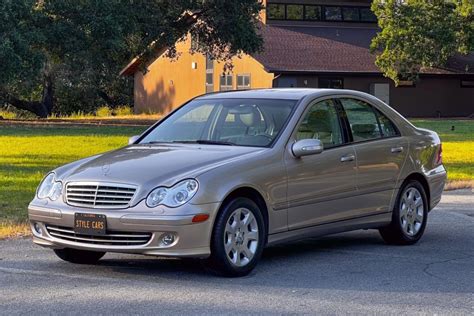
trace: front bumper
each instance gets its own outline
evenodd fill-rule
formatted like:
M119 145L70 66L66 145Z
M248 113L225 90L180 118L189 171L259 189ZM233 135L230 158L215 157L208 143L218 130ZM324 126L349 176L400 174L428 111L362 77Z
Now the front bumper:
M215 214L219 207L219 203L214 203L199 205L188 204L175 209L158 208L151 210L145 206L143 202L131 208L118 210L104 209L92 209L73 207L65 204L60 206L37 203L33 201L28 208L29 218L33 235L34 243L46 247L58 249L69 248L96 251L128 253L163 256L190 257L208 257L210 253L210 241ZM73 231L75 213L88 213L105 215L107 219L107 233L111 236L125 236L129 233L145 233L151 236L143 243L138 245L125 243L103 242L101 238L96 236L89 236L75 235ZM163 235L172 233L177 238L169 245L163 245L162 240ZM191 222L195 214L209 214L209 218L203 222L195 223ZM60 235L76 236L65 238ZM34 228L35 222L40 231Z

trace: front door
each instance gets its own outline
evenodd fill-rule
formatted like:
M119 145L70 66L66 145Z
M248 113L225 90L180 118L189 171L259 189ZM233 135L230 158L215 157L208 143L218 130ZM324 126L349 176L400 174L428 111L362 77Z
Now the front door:
M288 224L290 230L307 227L339 220L351 217L351 198L355 193L356 162L354 148L346 143L346 138L341 127L342 123L339 113L338 105L331 98L310 105L303 115L288 145L291 146L296 141L303 139L317 138L323 143L324 149L322 153L314 155L295 158L289 149L286 152L285 162L288 176Z
M357 183L359 198L354 203L360 215L368 215L392 211L389 208L396 184L408 152L408 141L401 136L397 128L387 117L374 107L361 100L349 98L341 98L340 100L349 124L352 135L352 139L357 157Z

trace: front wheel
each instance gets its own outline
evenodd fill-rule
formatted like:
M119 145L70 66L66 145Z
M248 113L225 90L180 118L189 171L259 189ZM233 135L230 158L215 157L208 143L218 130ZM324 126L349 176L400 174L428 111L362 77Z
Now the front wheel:
M405 245L410 245L416 243L422 236L426 226L428 214L428 206L426 194L422 185L417 180L409 180L402 188L397 198L392 215L392 221L389 226L381 228L379 231L384 241L390 244Z
M207 262L212 271L223 276L234 277L245 276L253 270L261 256L264 246L266 233L263 216L257 204L247 198L237 198L224 205L216 220L211 241L211 255Z
M63 260L69 262L79 264L94 264L98 262L105 254L105 252L98 252L82 250L67 248L62 249L55 249L54 251L57 256Z

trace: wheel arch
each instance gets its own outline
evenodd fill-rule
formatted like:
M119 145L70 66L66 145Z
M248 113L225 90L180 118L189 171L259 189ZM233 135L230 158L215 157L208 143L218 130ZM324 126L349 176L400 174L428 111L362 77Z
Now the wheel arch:
M427 180L423 174L414 172L416 173L412 173L406 177L401 186L400 189L403 189L406 184L411 180L415 180L419 182L423 187L425 191L428 205L428 209L431 210L431 201L430 188Z
M259 191L252 187L246 186L235 188L226 195L219 208L219 210L215 218L217 218L222 211L223 207L233 199L239 197L243 197L248 198L257 204L262 213L264 221L266 234L265 235L265 245L268 239L269 219L268 207L266 202L263 196ZM214 230L214 223L213 225L213 232Z

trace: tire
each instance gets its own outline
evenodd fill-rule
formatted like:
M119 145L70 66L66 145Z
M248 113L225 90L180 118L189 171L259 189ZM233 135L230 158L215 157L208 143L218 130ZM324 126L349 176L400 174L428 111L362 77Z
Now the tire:
M392 214L392 220L389 226L379 229L380 234L386 243L397 245L411 245L416 243L422 236L426 226L428 214L428 207L427 196L424 188L421 183L415 180L409 180L401 189L398 195Z
M62 249L54 249L55 254L60 258L65 261L77 264L96 264L105 254L105 252L98 252L82 250L67 248Z
M240 197L232 200L223 206L216 219L211 240L211 256L205 262L207 267L214 273L222 276L231 277L240 277L249 274L256 266L261 256L265 244L266 232L264 220L261 212L256 203L247 198ZM235 219L240 218L240 221Z

